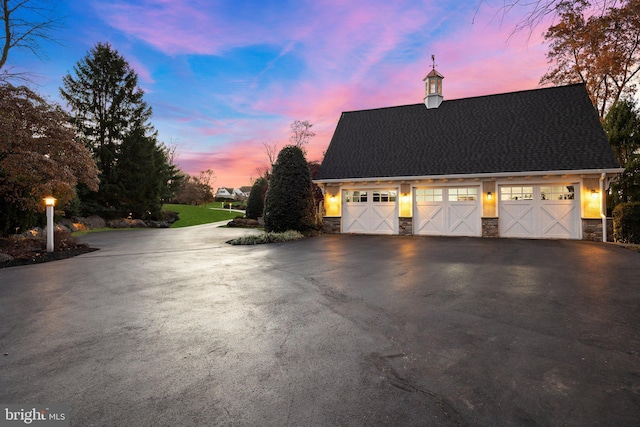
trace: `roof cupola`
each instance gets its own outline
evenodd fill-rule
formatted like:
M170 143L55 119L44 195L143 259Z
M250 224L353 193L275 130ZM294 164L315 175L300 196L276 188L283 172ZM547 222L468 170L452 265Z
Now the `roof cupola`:
M439 107L443 99L442 92L442 80L445 78L439 72L435 70L435 55L432 55L432 69L429 73L423 80L425 83L425 92L424 103L428 109Z

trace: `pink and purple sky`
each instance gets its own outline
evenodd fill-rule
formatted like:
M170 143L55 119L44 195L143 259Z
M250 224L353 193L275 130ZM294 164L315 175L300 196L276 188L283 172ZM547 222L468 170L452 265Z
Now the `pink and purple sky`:
M436 68L444 77L444 100L535 88L548 67L542 34L549 24L511 35L515 25L527 11L526 6L517 7L505 15L501 12L502 1L377 0L373 1L302 0L298 1L212 0L59 0L54 3L57 16L62 17L63 26L51 34L59 43L42 43L46 57L39 59L24 51L15 51L9 62L18 69L31 71L35 89L61 104L58 92L63 76L98 42L108 42L135 68L147 102L154 110L152 122L164 143L177 146L177 162L182 170L195 176L200 170L213 169L217 178L213 187L236 187L249 184L268 163L263 143L287 145L290 134L290 125L295 119L310 121L316 134L307 147L308 160L321 160L342 111L421 103L425 92L422 80L431 68L431 54L436 54Z

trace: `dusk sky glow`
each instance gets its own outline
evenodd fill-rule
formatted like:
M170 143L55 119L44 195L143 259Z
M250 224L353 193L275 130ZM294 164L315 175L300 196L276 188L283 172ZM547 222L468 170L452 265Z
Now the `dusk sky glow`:
M510 34L527 9L517 7L505 16L500 10L503 1L449 1L281 1L140 0L86 1L53 1L64 26L50 34L59 43L41 43L46 57L38 59L26 51L13 51L9 61L15 69L33 73L34 89L62 105L58 91L64 75L73 72L73 67L98 42L109 42L136 70L148 104L154 109L152 121L162 142L177 146L177 162L182 170L193 175L204 169L212 169L217 177L214 187L248 185L268 163L262 142L277 143L280 148L288 143L291 123L297 119L311 122L316 135L307 147L308 160L321 160L342 111L421 103L425 94L422 80L431 68L431 53L436 55L437 70L444 75L444 100L535 88L548 67L542 34L548 25L540 25L531 32Z

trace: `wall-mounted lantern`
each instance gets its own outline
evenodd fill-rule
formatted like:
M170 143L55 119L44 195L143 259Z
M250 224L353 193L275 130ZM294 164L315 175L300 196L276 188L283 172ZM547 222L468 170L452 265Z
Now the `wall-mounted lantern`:
M47 252L54 252L54 207L57 200L53 197L49 196L49 197L44 198L46 208L47 226Z
M591 198L592 200L596 200L598 199L599 193L597 190L593 189L591 191Z
M488 192L487 193L487 200L491 201L493 198L492 192L490 191Z

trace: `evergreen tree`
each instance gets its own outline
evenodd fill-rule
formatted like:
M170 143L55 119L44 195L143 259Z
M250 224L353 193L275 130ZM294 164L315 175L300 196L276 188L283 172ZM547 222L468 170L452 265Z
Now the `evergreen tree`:
M269 232L283 232L289 230L296 230L304 233L310 231L315 224L314 202L309 168L301 148L297 146L286 146L280 152L274 165L265 200L265 208L264 212L265 230Z
M614 104L605 118L603 125L613 150L621 166L625 169L612 184L613 200L613 205L626 202L640 202L640 115L631 100L621 100Z
M122 143L115 173L117 184L117 195L122 209L137 219L160 218L163 199L168 198L167 189L168 183L177 173L174 166L168 165L165 151L161 145L157 143L155 135L144 135L144 130L140 129L129 134Z
M75 126L78 137L92 151L100 172L100 187L96 196L80 188L79 194L85 213L111 210L133 213L142 217L159 216L161 199L169 197L169 183L176 174L175 167L171 164L166 148L157 142L156 132L150 122L152 111L143 99L144 91L138 87L138 76L123 57L107 43L98 43L87 55L74 66L74 76L67 74L63 79L63 87L59 91L71 110L72 122Z
M263 216L264 208L264 200L265 196L268 186L268 182L266 178L260 177L255 181L253 185L247 202L246 213L246 217L252 219L256 219L259 217Z

